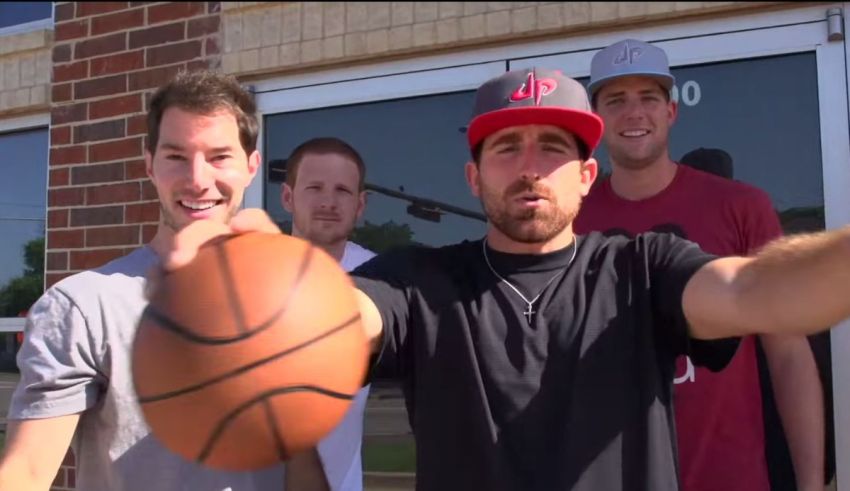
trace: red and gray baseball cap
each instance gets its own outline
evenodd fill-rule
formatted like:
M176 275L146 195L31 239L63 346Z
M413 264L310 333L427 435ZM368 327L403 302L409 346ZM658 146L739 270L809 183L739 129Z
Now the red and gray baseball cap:
M668 58L664 50L643 41L632 39L625 39L609 46L596 53L591 62L590 82L587 89L591 96L607 83L621 77L638 75L650 77L658 81L665 89L670 90L675 82L674 76L670 73Z
M488 136L507 127L533 124L557 126L573 134L585 143L591 154L600 142L603 132L603 121L591 109L586 90L580 83L564 75L560 71L534 68L507 72L486 82L476 92L472 119L466 130L469 146L472 150Z

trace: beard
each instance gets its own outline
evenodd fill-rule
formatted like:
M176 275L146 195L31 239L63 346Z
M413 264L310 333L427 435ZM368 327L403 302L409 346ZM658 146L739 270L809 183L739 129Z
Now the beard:
M293 219L295 227L300 235L305 239L321 247L332 246L348 240L349 236L354 228L354 223L347 224L342 222L330 223L326 224L317 220L313 220L309 217L300 217L297 213L293 213Z
M518 180L508 186L502 194L488 188L479 180L479 187L481 191L481 203L489 221L503 234L514 241L522 243L539 243L551 240L564 230L575 218L578 212L579 206L564 210L560 207L556 197L544 184L522 180ZM545 198L549 202L548 206L543 206L535 208L519 208L511 210L511 204L515 196L527 192L535 193Z

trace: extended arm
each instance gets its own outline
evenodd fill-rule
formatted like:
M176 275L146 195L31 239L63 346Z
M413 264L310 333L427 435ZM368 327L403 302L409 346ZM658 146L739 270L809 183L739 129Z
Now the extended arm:
M689 280L683 295L683 308L690 327L690 336L701 339L713 339L759 333L792 334L808 334L827 329L850 315L850 226L836 231L786 237L770 243L754 258L731 257L714 260L705 265Z
M47 491L52 483L65 456L79 420L79 414L43 419L19 420L9 420L4 453L0 465L0 491Z

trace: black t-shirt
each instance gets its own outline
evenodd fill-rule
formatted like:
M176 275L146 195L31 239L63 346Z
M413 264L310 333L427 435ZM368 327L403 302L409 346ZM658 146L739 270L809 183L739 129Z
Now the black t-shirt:
M695 363L719 369L726 365L737 347L737 340L695 343L689 337L681 300L685 285L695 271L713 258L692 243L669 234L644 234L632 239L591 234L579 237L576 258L545 290L534 304L535 315L530 325L523 313L528 305L487 267L480 240L438 248L405 248L376 257L353 272L356 284L376 303L384 324L381 366L401 379L416 444L417 490L554 490L599 491L634 490L678 490L674 420L671 395L676 355L690 354ZM545 255L503 254L487 248L492 267L530 299L571 259L573 246Z

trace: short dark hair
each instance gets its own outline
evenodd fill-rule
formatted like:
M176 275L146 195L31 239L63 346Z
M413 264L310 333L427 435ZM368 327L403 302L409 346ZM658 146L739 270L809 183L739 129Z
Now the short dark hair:
M148 139L147 148L152 155L155 151L158 143L160 126L163 115L168 108L175 107L194 113L207 115L222 109L230 111L234 116L238 125L240 141L245 152L249 155L255 151L259 129L256 113L256 105L252 94L241 86L235 77L206 70L180 72L172 81L158 89L152 97L147 117Z
M294 188L297 178L298 169L301 162L307 154L321 155L334 154L342 156L355 163L359 172L358 190L363 191L365 183L365 164L359 153L350 145L346 142L336 137L317 137L304 142L295 148L286 160L286 184Z
M593 93L591 97L591 108L596 112L598 95L601 91L603 87L601 87ZM668 103L671 99L670 94L670 90L666 89L659 81L658 85L661 89L662 93Z
M573 135L577 144L578 148L578 152L580 160L584 161L590 158L590 153L589 148L585 142L574 135ZM483 148L484 140L483 140L475 146L471 151L473 161L476 165L480 165L480 159L482 152Z

